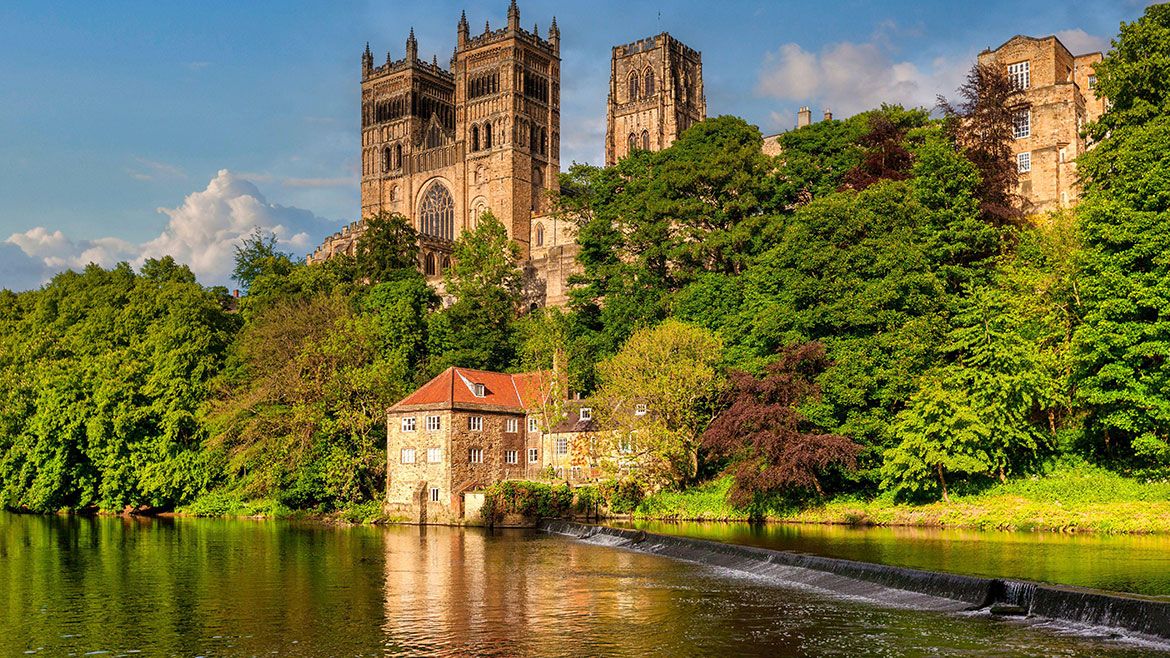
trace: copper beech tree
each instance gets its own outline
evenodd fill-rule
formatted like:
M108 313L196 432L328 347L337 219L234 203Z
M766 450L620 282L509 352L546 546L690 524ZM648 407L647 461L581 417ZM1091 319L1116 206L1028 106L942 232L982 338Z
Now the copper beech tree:
M786 348L778 361L768 366L762 379L745 372L732 372L727 406L702 435L703 445L712 456L731 458L734 484L731 490L732 504L747 505L764 494L793 489L824 494L821 475L833 467L853 469L862 447L845 436L820 432L797 408L804 402L819 399L820 391L814 378L829 365L823 345L816 341Z

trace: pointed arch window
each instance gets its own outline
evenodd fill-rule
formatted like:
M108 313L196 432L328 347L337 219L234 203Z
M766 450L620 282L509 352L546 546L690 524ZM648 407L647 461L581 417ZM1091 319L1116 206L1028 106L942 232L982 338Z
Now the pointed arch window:
M445 272L449 270L451 266L451 261L449 256L444 255L442 259L441 267L443 272Z
M424 271L427 276L437 275L436 260L434 253L426 253L425 260Z
M655 77L652 69L647 68L645 72L644 90L643 94L647 97L653 96L655 92Z
M394 166L397 170L402 167L402 158L403 150L401 144L396 144L394 148Z
M535 230L535 234L534 241L536 246L543 246L544 242L544 228L542 223L537 223Z
M644 130L642 133L642 146L643 150L650 150L650 139L648 131Z
M480 136L479 127L475 125L471 125L471 151L478 151L480 147Z
M628 139L628 150L630 154L637 149L637 137L635 133L630 133Z
M383 154L382 163L384 172L389 172L392 168L392 152L389 146L388 146L383 149Z
M490 149L492 146L492 127L491 123L485 123L483 126L483 149Z
M639 97L639 76L636 71L629 74L628 83L628 87L629 101L631 102L636 101Z
M430 185L424 194L419 209L419 216L420 232L426 235L449 240L453 239L454 215L454 204L452 195L445 185L437 181Z

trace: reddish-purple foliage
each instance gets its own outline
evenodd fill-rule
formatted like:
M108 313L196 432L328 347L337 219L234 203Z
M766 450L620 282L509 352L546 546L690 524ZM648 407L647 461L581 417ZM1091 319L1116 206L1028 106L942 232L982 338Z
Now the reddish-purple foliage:
M862 446L843 436L818 432L796 408L804 401L819 399L820 391L814 377L829 365L822 344L814 342L788 347L776 363L770 365L762 380L743 372L732 372L728 405L703 434L703 445L715 456L732 458L734 482L731 494L733 504L746 505L758 495L785 489L801 489L824 494L819 476L832 466L854 469Z
M858 140L866 150L862 162L845 174L841 187L843 189L863 190L881 180L905 180L909 178L912 164L912 154L902 145L907 131L900 128L887 117L880 114L873 114L869 121L869 131Z
M1014 132L1013 115L1020 107L1020 94L1002 67L975 64L969 72L965 82L958 90L962 100L957 108L940 95L937 103L946 115L946 129L953 142L976 167L981 175L981 183L977 193L983 215L991 222L1002 225L1019 222L1023 216L1021 209L1023 201L1016 193L1018 182L1018 169L1013 153Z

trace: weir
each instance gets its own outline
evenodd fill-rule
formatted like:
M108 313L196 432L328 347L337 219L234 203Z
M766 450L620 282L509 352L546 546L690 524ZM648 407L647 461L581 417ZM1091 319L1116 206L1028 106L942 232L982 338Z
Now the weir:
M541 522L539 527L545 532L569 536L594 544L624 548L728 569L846 595L871 599L890 605L942 611L955 611L1010 608L1028 616L1123 630L1170 641L1170 600L1015 580L985 578L914 569L673 536L554 520Z

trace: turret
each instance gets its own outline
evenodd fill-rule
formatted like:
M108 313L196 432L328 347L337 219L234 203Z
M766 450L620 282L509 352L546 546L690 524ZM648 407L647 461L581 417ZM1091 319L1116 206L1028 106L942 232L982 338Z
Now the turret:
M548 33L548 41L553 47L554 51L559 51L559 42L560 34L555 15L553 17Z
M520 14L516 0L512 0L507 13L508 29L512 31L520 31Z
M416 38L413 31L413 27L411 27L409 35L406 42L406 58L407 62L413 62L417 60L418 50L418 46Z
M463 11L457 28L457 36L458 34L457 42L459 46L465 45L469 36L469 26L465 11Z
M362 70L363 78L371 74L373 67L373 58L371 49L369 43L367 42L365 47L365 51L362 55Z

